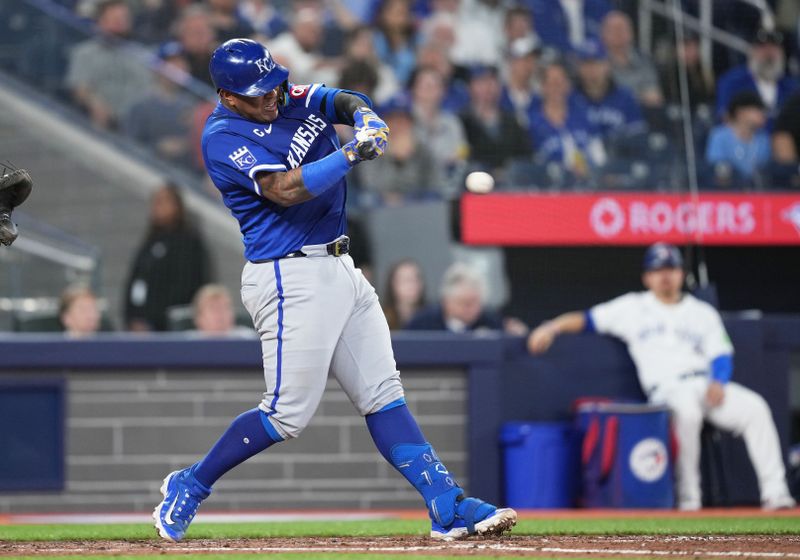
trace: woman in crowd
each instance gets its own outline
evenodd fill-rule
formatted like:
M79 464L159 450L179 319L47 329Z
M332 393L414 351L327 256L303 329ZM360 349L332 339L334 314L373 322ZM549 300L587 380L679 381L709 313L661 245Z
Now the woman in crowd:
M422 272L418 263L411 259L404 259L396 263L390 268L386 285L386 289L382 298L384 313L391 330L402 329L417 312L425 306L425 287Z

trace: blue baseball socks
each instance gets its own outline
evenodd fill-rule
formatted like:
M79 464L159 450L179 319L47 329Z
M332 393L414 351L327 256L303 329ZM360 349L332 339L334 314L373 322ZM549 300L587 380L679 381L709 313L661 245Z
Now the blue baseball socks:
M192 473L198 482L209 488L225 473L246 460L271 446L282 439L267 418L266 413L256 407L238 416L223 434L204 458L192 468Z

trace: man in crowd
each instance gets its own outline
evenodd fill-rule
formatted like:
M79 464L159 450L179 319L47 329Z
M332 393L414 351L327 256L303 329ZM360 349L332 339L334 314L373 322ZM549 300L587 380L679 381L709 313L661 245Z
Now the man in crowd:
M786 74L786 63L783 48L783 37L781 33L761 28L756 34L751 44L751 50L747 63L732 69L719 78L717 87L716 110L718 116L722 116L735 95L744 91L757 92L768 111L770 119L774 119L785 101L798 86L797 81Z
M588 38L598 38L600 31L601 23L612 7L609 0L529 0L537 33L546 45L564 52L568 52L584 43Z
M663 106L664 100L655 66L651 60L636 50L634 46L634 36L633 25L628 15L620 11L612 11L604 18L602 26L602 41L608 53L614 79L617 84L632 91L642 106L650 108L655 108Z
M745 91L733 97L729 105L725 124L715 127L711 132L707 146L706 158L709 164L715 165L720 163L730 165L743 179L752 180L758 171L767 164L770 158L770 140L765 128L767 118L764 105L757 92Z
M520 126L514 114L501 108L500 100L502 91L497 69L492 66L472 68L469 84L469 89L471 102L461 116L470 150L470 161L494 175L503 175L505 165L514 158L528 156L530 151L526 130Z
M409 330L438 330L458 333L488 331L504 331L519 335L527 331L527 327L516 319L505 320L496 312L486 309L484 300L486 287L485 280L470 267L462 263L455 263L448 268L442 280L440 303L424 308L413 317L405 328Z
M575 95L586 105L588 120L605 139L636 135L645 132L646 124L642 116L640 107L632 92L616 85L612 79L610 66L603 45L599 41L589 40L578 50L578 90Z
M125 0L105 0L97 5L95 12L97 35L77 45L71 53L65 82L76 103L86 111L95 126L104 129L116 127L132 105L145 96L152 80L151 72L142 60L138 60L134 52L125 43L131 31L131 13Z

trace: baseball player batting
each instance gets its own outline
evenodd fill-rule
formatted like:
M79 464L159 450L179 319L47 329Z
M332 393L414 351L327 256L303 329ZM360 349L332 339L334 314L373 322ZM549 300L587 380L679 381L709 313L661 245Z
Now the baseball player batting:
M365 94L317 85L296 85L288 82L288 70L274 61L265 46L248 39L232 39L215 49L210 65L211 76L220 96L218 105L205 124L201 147L209 174L241 228L247 261L242 274L242 299L261 338L266 391L259 406L238 416L205 457L190 467L168 474L162 486L163 501L154 510L155 527L162 538L175 542L183 538L201 502L211 494L213 484L227 471L276 443L299 436L317 409L330 371L365 421L378 450L422 495L432 520L431 538L450 540L474 535L500 535L516 523L516 513L465 495L453 476L442 463L407 408L390 341L389 329L375 293L349 256L345 225L346 174L355 166L384 154L390 130L373 110ZM353 125L357 139L341 147L339 143L333 124Z
M650 402L667 405L671 410L679 448L676 468L678 507L683 510L695 510L701 508L700 467L700 434L704 418L720 428L742 434L759 481L762 504L765 509L793 508L795 503L788 492L778 436L767 404L760 395L730 380L733 368L733 349L718 312L710 305L682 292L684 273L680 251L674 246L660 243L652 246L645 252L643 282L648 291L626 294L582 312L567 313L543 324L532 332L528 341L529 349L535 353L545 352L560 333L594 332L615 336L625 342L636 366L640 383Z

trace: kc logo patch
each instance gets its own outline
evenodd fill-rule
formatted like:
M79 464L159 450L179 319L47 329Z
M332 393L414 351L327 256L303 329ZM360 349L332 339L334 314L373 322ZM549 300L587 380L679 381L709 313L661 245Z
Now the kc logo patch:
M228 156L236 165L238 168L243 170L251 168L256 162L256 158L245 145L232 153Z
M266 57L255 61L255 63L261 74L262 73L268 72L273 69L275 64L271 57Z

